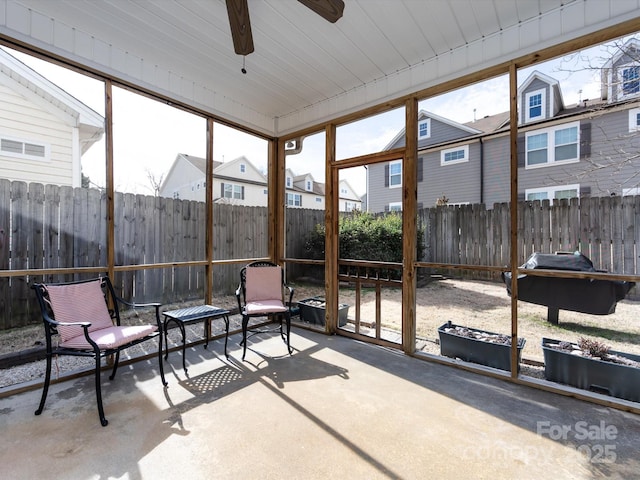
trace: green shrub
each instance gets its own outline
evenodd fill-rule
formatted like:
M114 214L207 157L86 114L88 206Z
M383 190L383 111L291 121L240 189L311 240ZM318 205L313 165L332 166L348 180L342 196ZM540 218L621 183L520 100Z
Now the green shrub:
M339 224L339 258L391 262L402 262L402 214L393 212L382 215L374 215L370 213L358 211L341 216ZM325 259L325 229L324 224L317 224L310 233L305 243L305 248L312 259ZM417 236L417 259L422 260L424 249L424 228L419 226Z

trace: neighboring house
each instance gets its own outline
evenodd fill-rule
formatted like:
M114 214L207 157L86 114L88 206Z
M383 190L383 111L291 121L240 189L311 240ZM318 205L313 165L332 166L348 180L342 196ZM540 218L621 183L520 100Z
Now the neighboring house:
M325 185L314 180L313 176L309 173L302 175L296 175L288 168L285 173L286 191L286 203L287 207L317 209L325 209ZM339 211L346 212L356 210L361 210L361 201L353 189L346 180L339 181Z
M93 144L100 140L104 132L104 118L84 104L0 48L0 176L10 180L81 187L81 157Z
M268 184L266 176L262 173L245 157L241 156L229 162L214 162L213 177L213 190L214 202L251 206L267 206L267 192ZM204 201L206 188L206 162L204 158L182 154L178 154L159 190L159 196L191 200ZM325 185L315 181L310 173L296 176L289 168L285 173L286 189L286 203L288 207L296 208L325 209ZM340 181L340 211L348 211L360 208L361 203L356 194L346 181Z
M361 198L357 195L355 191L351 186L346 180L339 180L339 211L344 212L349 212L357 210L362 211L363 209L363 203Z
M213 192L214 202L251 206L267 206L267 179L246 157L242 156L228 162L214 162L213 169ZM178 154L161 185L159 192L160 196L189 200L204 201L206 189L206 162L204 158L182 154Z
M602 99L582 101L579 105L565 107L559 82L540 72L533 72L518 88L518 198L530 200L636 194L640 193L640 159L638 155L640 139L640 44L636 39L627 42L602 70ZM418 206L434 206L440 197L446 197L449 204L483 203L492 209L493 204L510 201L510 180L509 113L505 112L465 124L459 124L425 111L420 111L418 134ZM402 163L398 160L369 166L367 172L368 210L375 212L401 209ZM404 129L385 148L393 149L404 145Z

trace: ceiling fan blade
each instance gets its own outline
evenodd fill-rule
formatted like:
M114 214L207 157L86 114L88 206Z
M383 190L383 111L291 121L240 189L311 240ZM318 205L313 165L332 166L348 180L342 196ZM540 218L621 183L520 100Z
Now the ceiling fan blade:
M328 21L334 23L343 16L344 4L343 0L297 0Z
M227 9L231 33L233 41L235 53L239 55L247 55L253 52L254 48L248 8L247 0L226 0Z

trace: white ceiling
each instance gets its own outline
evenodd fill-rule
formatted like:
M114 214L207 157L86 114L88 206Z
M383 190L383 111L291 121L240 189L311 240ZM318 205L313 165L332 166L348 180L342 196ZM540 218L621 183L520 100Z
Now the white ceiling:
M332 25L295 0L248 0L255 52L246 57L246 76L241 73L243 58L234 54L224 0L0 0L0 34L82 63L94 69L157 92L265 134L280 135L331 119L542 48L640 16L639 0L345 0L344 17Z

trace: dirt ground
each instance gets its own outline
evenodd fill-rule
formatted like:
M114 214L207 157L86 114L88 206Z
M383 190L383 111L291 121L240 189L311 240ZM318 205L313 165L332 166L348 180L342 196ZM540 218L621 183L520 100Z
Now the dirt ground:
M455 324L468 326L497 333L510 333L511 323L511 301L503 284L494 282L444 279L430 282L425 286L417 289L416 328L419 348L428 353L439 354L437 327L449 321ZM543 337L576 342L580 336L601 339L614 350L640 354L640 302L626 299L618 303L615 314L598 316L560 310L559 325L551 325L547 320L547 308L519 301L518 308L518 336L527 339L522 358L538 361L543 361L541 343ZM43 326L39 324L17 330L0 333L0 354L14 353L39 345L44 341ZM401 323L401 289L386 288L382 290L381 307L381 321L383 329L399 332ZM367 325L375 321L375 289L362 289L360 323ZM294 301L324 294L322 286L295 285ZM340 291L340 303L350 304L349 317L351 328L355 319L355 290L343 287ZM214 304L231 308L235 305L235 296L226 296L214 298Z
M445 279L431 282L425 286L417 289L416 322L416 334L423 342L418 341L418 348L429 353L439 354L437 328L450 320L453 324L467 326L498 333L511 334L511 300L503 283ZM614 350L640 354L640 302L627 299L617 303L616 313L610 315L600 316L560 310L558 326L547 322L547 307L518 301L518 337L525 338L526 343L522 353L523 358L541 362L544 358L541 346L543 337L576 342L581 336L601 340ZM382 290L382 327L399 330L401 322L401 292L397 289ZM375 320L375 291L367 290L362 293L361 320L368 319ZM355 292L344 288L340 293L340 302L353 305L355 301ZM354 309L350 309L349 317L355 317Z

